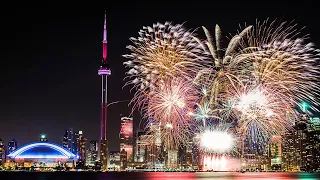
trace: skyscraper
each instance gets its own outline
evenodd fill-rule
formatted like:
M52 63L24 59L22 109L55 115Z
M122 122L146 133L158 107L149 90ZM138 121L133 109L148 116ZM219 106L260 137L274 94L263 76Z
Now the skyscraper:
M123 117L121 119L120 136L120 151L125 150L127 153L127 160L130 161L132 160L133 150L133 118Z
M79 160L80 160L85 163L86 161L86 143L87 139L82 136L80 136L79 139L78 150Z
M89 147L87 155L87 159L86 160L88 165L90 166L94 166L95 163L97 159L98 151L98 145L97 141L90 141Z
M138 162L146 162L146 152L147 146L149 143L147 141L147 134L146 136L145 132L138 132L137 135L136 143L135 156L135 160L133 161Z
M73 133L73 132L72 128L68 128L65 133L64 137L63 138L63 147L71 151L72 151L73 147L72 149Z
M281 136L275 135L274 135L270 138L269 151L270 165L271 169L275 170L279 170L281 169L282 159L282 148L281 144L282 144Z
M108 151L107 130L107 126L106 128L107 122L107 78L110 74L111 76L111 71L109 68L107 61L107 38L106 17L106 13L105 16L104 22L103 41L103 57L101 65L99 70L98 71L98 75L102 76L101 77L101 90L102 94L101 101L101 112L100 129L101 127L100 134L101 132L100 139L100 160L102 164L104 169L106 169L108 165L109 154Z
M82 131L80 131L79 132L75 132L73 133L72 142L72 153L76 155L78 155L78 151L79 137L80 132L81 132L82 135Z
M1 138L0 140L0 165L1 167L4 163L5 159L5 151L4 142Z
M8 144L8 150L7 154L9 154L16 150L17 148L17 141L14 139L12 139Z
M307 151L306 147L310 148L307 146L307 142L308 138L307 137L308 133L307 128L307 121L306 119L308 118L306 113L302 113L300 118L295 124L294 130L287 132L284 138L285 139L283 145L283 169L289 171L296 170L300 171L301 170L305 170L305 169L307 165Z

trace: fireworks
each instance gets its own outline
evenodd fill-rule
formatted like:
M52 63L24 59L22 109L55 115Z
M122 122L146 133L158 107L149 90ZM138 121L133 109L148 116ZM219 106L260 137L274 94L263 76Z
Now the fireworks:
M167 135L169 137L163 139L167 139L170 137L170 142L172 142L176 145L185 141L189 134L192 123L191 118L187 115L193 108L198 100L197 92L195 90L188 81L179 78L176 78L165 81L164 85L158 88L153 92L149 94L149 101L146 112L148 120L154 123L160 124L164 126L161 130L163 137ZM184 141L180 141L184 139Z
M226 153L230 151L234 144L234 140L231 134L230 134L225 131L210 131L208 130L200 134L200 146L206 150L204 151L211 152Z
M256 87L252 88L248 87L244 87L234 90L237 92L230 91L231 94L233 94L232 105L232 109L237 116L238 122L237 121L238 133L244 138L249 137L253 139L253 141L257 141L258 138L261 141L266 141L272 135L281 135L287 130L291 129L294 123L296 112L294 108L290 107L283 96L281 92L263 87Z
M251 61L251 67L248 68L256 82L267 87L281 92L282 98L286 98L286 103L290 106L297 106L303 101L307 101L313 104L313 110L318 110L314 107L319 106L319 102L315 97L319 95L320 86L318 82L320 73L319 68L319 50L315 48L313 44L306 42L306 37L299 37L300 33L292 23L287 23L285 22L278 24L274 21L269 24L267 20L262 23L257 23L256 27L250 30L246 37L241 40L241 52L238 57L240 59L246 59Z
M215 35L216 43L214 43L212 38L208 30L204 26L203 28L207 37L206 46L207 53L211 55L213 63L212 67L210 67L199 72L196 78L196 82L199 79L206 79L210 81L206 83L209 91L210 97L210 104L214 106L214 108L219 108L218 104L226 100L226 98L224 95L228 90L226 86L229 84L233 84L234 81L238 81L238 79L245 75L243 70L246 69L247 61L244 59L235 58L237 53L236 49L239 45L241 38L247 34L252 27L250 26L246 28L240 33L232 38L224 52L223 50L222 43L221 30L217 24L215 30Z
M296 108L303 100L312 104L311 109L317 110L320 87L318 80L320 76L319 65L319 50L314 47L312 43L308 43L306 37L300 36L300 32L290 23L279 23L265 21L254 26L245 27L241 32L232 37L226 47L222 47L223 42L220 26L215 27L215 42L207 29L203 27L207 40L202 41L195 37L194 33L184 29L182 25L162 24L158 23L150 27L145 27L139 32L140 38L131 38L134 45L128 47L131 51L131 55L124 55L131 60L124 63L130 69L127 73L130 80L125 84L132 84L137 91L132 101L140 106L145 118L149 123L159 124L157 139L175 146L188 141L198 133L200 148L205 152L212 152L219 153L228 152L235 144L235 136L244 138L253 138L255 142L265 141L274 135L281 135L292 126L297 117L298 112Z
M134 45L126 46L131 52L131 54L123 56L131 60L124 62L124 64L131 69L127 73L131 79L126 84L132 84L137 88L143 91L149 88L154 88L163 83L167 77L171 77L172 78L178 76L191 80L196 73L206 64L201 46L197 41L193 33L185 29L180 24L174 25L168 22L164 24L157 23L152 26L154 27L144 27L139 33L140 38L130 38Z

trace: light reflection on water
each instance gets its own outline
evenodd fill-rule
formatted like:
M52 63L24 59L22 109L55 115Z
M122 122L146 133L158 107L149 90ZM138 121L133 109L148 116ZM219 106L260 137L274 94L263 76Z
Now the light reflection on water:
M99 173L93 172L54 172L50 173L28 172L0 172L0 180L65 180L315 180L320 179L320 173L284 173L280 172L276 173L268 172L263 173L255 172L248 172L244 173L236 172L197 172L197 173L179 172L122 172L124 173L116 172Z
M149 180L165 180L169 179L178 180L212 180L210 179L217 180L315 180L320 179L320 174L318 173L291 173L273 172L275 173L269 172L262 173L260 172L251 172L243 173L237 172L239 173L229 172L209 172L187 173L177 173L179 172L171 173L162 172L156 173L154 173L150 172L152 173L147 173L144 175L144 179Z

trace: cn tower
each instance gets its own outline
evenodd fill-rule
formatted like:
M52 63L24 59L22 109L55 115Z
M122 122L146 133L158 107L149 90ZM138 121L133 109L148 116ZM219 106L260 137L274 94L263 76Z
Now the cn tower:
M100 131L100 160L104 169L107 169L109 156L108 150L107 129L107 82L107 78L110 74L111 76L111 71L109 68L107 61L107 37L106 18L106 14L105 12L104 22L103 41L102 40L103 46L103 57L100 68L98 71L98 75L102 76L101 77L101 108Z

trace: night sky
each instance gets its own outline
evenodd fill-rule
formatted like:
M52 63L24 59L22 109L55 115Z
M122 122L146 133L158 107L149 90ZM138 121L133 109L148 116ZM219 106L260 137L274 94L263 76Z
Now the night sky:
M130 87L122 88L124 84L123 78L126 70L122 64L126 60L121 55L128 53L126 45L130 44L129 37L137 37L139 28L159 22L171 21L175 23L185 23L186 28L195 28L205 26L213 32L215 24L219 24L224 35L235 34L240 24L254 24L257 18L263 20L269 17L273 19L294 20L301 27L306 26L304 33L310 33L311 40L320 47L319 7L315 1L287 1L283 2L259 1L235 3L221 0L225 4L209 2L191 1L194 3L178 3L159 1L150 1L146 3L117 4L106 1L97 8L88 9L66 8L64 10L47 6L39 8L35 6L30 8L23 5L3 7L0 13L0 41L1 45L0 56L1 65L0 76L1 87L0 91L0 138L7 142L14 138L18 141L18 145L38 141L41 133L47 134L48 140L55 143L61 144L63 135L68 127L83 131L89 141L99 139L100 111L100 78L97 73L102 57L102 38L104 11L107 10L108 48L108 61L113 74L108 78L109 91L109 102L130 99L133 93L129 93ZM109 106L108 133L110 150L119 150L119 137L120 114L127 115L131 112L126 103ZM199 29L199 34L203 37L203 32ZM136 123L140 120L136 118Z

